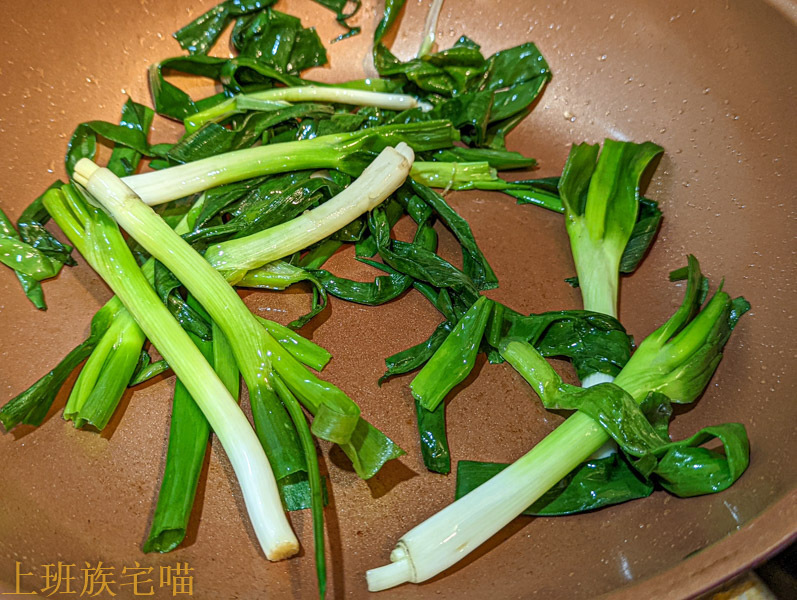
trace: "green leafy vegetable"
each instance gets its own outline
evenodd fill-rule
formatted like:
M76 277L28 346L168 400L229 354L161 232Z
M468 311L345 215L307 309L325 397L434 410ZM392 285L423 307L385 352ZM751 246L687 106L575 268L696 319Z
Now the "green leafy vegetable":
M545 493L521 514L531 516L557 516L575 514L648 496L654 491L654 485L639 476L620 454L615 453L605 458L590 460L581 464ZM484 483L509 466L509 464L469 461L459 461L457 468L457 477L455 497L459 499Z
M43 208L40 196L24 210L17 222L17 231L5 214L0 209L0 261L13 269L26 295L37 309L47 309L40 282L48 272L57 272L63 264L72 265L76 264L71 255L71 247L62 243L43 227L50 217ZM63 184L59 181L52 184L48 189L56 188ZM30 272L36 270L39 263L39 272Z
M66 156L66 171L71 177L75 164L82 158L94 159L97 150L98 136L115 143L114 150L107 167L119 176L132 175L142 156L151 156L152 152L147 141L147 137L154 113L150 108L128 99L123 108L120 124L116 125L102 121L92 121L80 124L75 130L70 140Z
M247 57L274 68L280 73L297 74L308 68L326 64L327 60L326 52L314 28L305 29L298 18L269 8L238 19L233 30L231 38L233 44L239 52L241 57Z
M331 10L336 13L336 19L339 24L347 29L347 32L342 34L330 41L333 43L351 37L360 33L361 29L359 26L352 26L348 23L348 19L352 18L359 10L361 6L361 0L312 0L317 3ZM346 7L350 4L354 5L348 13Z
M547 63L534 44L528 43L498 52L488 58L484 58L477 43L463 36L450 49L431 54L426 53L426 47L422 48L421 56L403 63L392 54L382 41L404 5L404 0L386 1L384 16L375 30L373 53L374 63L380 75L405 81L405 90L427 98L435 107L429 114L430 118L447 118L463 131L463 138L470 144L504 150L504 137L524 116L551 76ZM414 109L407 117L419 118L418 110Z
M51 278L57 275L64 263L52 259L31 245L22 241L5 213L0 210L0 262L20 273L36 281Z
M491 301L485 297L480 297L457 324L429 361L413 380L410 387L414 397L426 409L432 411L441 403L447 393L467 376L473 366L492 306Z
M205 54L216 42L224 29L232 19L260 10L274 3L275 0L252 0L248 1L234 0L225 0L178 30L173 35L183 49L192 54Z

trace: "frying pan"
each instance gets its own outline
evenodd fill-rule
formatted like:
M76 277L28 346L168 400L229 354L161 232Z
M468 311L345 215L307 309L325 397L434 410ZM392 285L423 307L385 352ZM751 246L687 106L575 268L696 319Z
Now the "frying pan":
M732 336L723 361L702 400L677 414L672 431L679 439L707 424L734 421L746 424L752 447L750 468L732 488L720 494L681 500L659 491L647 499L569 518L520 518L450 571L421 586L406 585L380 594L384 598L663 598L689 598L768 558L797 534L797 445L795 277L794 163L797 6L785 0L568 1L448 0L440 15L438 43L446 48L462 33L480 42L486 54L529 40L537 42L555 74L531 115L508 138L509 147L539 159L538 176L558 175L571 143L604 139L654 140L667 150L646 192L661 205L665 218L653 249L636 273L621 282L620 317L638 341L671 315L684 290L666 279L693 252L715 284L725 277L725 290L746 296L754 307ZM304 548L299 558L269 564L255 545L229 465L216 442L204 469L186 543L171 555L143 555L140 549L149 525L165 457L172 378L161 378L126 395L106 433L78 431L59 417L66 396L60 395L44 426L0 434L0 592L13 591L16 564L33 575L23 578L23 591L39 590L45 563L113 565L118 581L123 567L154 567L156 597L172 597L172 590L157 585L158 567L189 563L195 599L306 598L315 594L309 513L290 514ZM126 95L147 103L146 66L180 51L170 33L210 7L214 2L29 2L5 0L0 51L0 200L12 219L63 171L62 160L69 134L79 122L94 119L115 120ZM366 417L409 452L367 483L358 479L339 452L323 444L322 467L332 482L327 519L331 598L366 597L364 570L383 564L400 535L453 500L454 477L426 473L421 461L407 376L376 386L386 356L426 338L439 317L414 291L387 306L372 308L338 302L302 332L334 353L326 375L359 402ZM574 273L561 217L491 192L452 193L449 200L468 220L502 283L490 296L526 313L580 307L579 294L561 281ZM39 378L86 334L92 313L110 296L104 284L82 263L44 285L50 309L41 314L25 299L11 271L0 269L0 403L8 400ZM448 427L454 459L510 461L524 453L562 420L542 409L530 389L510 367L481 364L449 401ZM333 82L369 73L368 50L382 8L366 1L357 19L363 35L329 46L330 64L308 75ZM308 305L304 289L291 292L249 294L244 298L253 311L287 322ZM419 45L425 5L409 2L391 46L400 57L409 57ZM341 33L330 12L309 1L282 1L277 8L299 16L327 41ZM353 278L373 276L344 251L330 262L331 271ZM157 119L151 141L168 141L174 126ZM441 252L454 256L455 242L443 234Z

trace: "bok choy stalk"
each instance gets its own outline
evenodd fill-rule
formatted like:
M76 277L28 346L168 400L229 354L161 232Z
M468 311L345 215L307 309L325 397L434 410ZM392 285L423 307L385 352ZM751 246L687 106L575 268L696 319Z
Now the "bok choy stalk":
M369 590L378 591L406 582L423 582L453 565L505 526L608 440L611 434L645 474L655 474L669 491L686 496L719 491L729 486L744 471L748 460L747 440L742 425L732 424L707 428L683 442L670 442L656 421L657 403L653 403L652 417L632 409L645 401L652 389L675 394L677 401L690 402L699 397L717 366L730 333L749 306L741 297L733 300L721 290L700 311L702 281L697 261L690 257L689 284L681 307L668 321L641 344L639 358L634 355L613 383L606 383L587 389L565 385L535 348L523 341L504 339L500 345L501 355L523 375L548 406L581 409L513 464L404 535L390 555L391 564L366 572ZM727 457L699 446L713 437L719 437L726 446Z
M183 329L174 319L150 286L128 248L116 224L101 210L92 206L73 195L69 197L58 190L50 190L44 201L47 209L81 254L109 285L151 341L172 367L205 415L226 451L241 486L246 506L259 542L268 559L277 560L289 557L298 551L298 542L289 525L280 500L274 476L264 452L253 430L227 389Z
M399 111L418 107L425 112L433 107L429 104L418 100L412 96L405 94L386 93L340 87L332 87L308 85L304 86L274 88L252 93L238 95L221 102L209 108L191 115L184 120L186 131L190 134L209 121L218 121L248 110L267 110L295 102L322 102L360 106L370 106Z
M124 181L147 204L156 205L194 194L216 186L253 177L297 170L333 168L358 176L373 159L373 153L404 142L416 152L449 147L459 138L459 133L448 120L431 121L379 126L351 132L326 135L307 140L271 144L239 150L152 172L125 177Z

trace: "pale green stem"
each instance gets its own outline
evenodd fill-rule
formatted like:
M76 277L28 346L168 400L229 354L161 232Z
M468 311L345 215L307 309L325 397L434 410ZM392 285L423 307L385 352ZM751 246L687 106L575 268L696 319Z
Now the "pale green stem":
M288 522L282 506L273 472L253 429L227 389L186 333L158 297L129 252L120 252L110 260L77 236L73 240L84 257L101 275L120 299L144 332L175 372L203 412L226 452L240 483L246 507L259 542L268 559L277 560L289 557L298 551L298 542ZM90 161L83 159L76 165L75 180L82 185L87 185L90 175L100 169ZM115 227L96 227L92 235L114 237L116 246L126 248L119 232ZM67 233L75 229L68 223L58 222ZM55 217L58 211L47 206L49 212ZM172 230L161 220L172 236Z
M602 445L608 438L600 426L588 416L577 412L545 438L530 451L494 477L434 515L402 536L390 556L391 564L367 571L366 575L369 591L379 591L407 582L419 583L433 577L456 563L503 528Z
M300 250L332 234L382 202L404 182L411 167L414 155L412 149L404 143L400 143L394 148L387 147L363 172L356 180L332 199L290 221L246 237L225 242L209 247L205 253L206 260L232 284L237 283L248 271Z
M241 112L245 108L257 108L257 103L251 100L265 102L270 110L276 102L318 102L377 107L397 111L419 107L426 112L433 107L409 95L378 92L345 88L308 85L310 86L282 87L237 96L186 118L185 122L186 130L190 133L196 130L205 122L222 118Z

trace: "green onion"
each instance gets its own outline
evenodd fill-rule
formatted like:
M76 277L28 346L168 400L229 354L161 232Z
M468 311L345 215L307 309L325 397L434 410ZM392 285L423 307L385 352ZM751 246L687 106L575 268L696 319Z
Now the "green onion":
M209 247L205 253L206 260L230 282L235 284L249 271L281 257L290 255L332 234L381 203L401 185L406 178L413 160L413 150L403 142L394 148L387 148L363 171L361 176L336 196L312 210L290 221L245 237L231 240Z
M176 548L184 539L193 505L200 474L206 455L210 430L209 423L183 383L178 378L174 391L166 463L149 534L143 548L144 552L168 552ZM217 325L213 322L213 341L209 342L189 333L192 340L212 366L232 396L237 399L239 390L239 374L228 342ZM195 310L203 310L190 296L189 300Z
M224 447L239 481L250 518L261 547L271 561L289 557L298 551L298 542L289 525L282 506L273 473L255 433L227 389L186 333L170 314L143 275L117 227L103 211L81 201L69 198L57 190L51 190L44 200L47 209L81 254L114 291L151 341L172 367L202 411Z
M125 183L136 192L145 203L152 205L164 203L221 185L259 176L298 170L333 168L357 175L371 162L374 153L403 142L417 152L448 147L459 138L458 132L449 121L427 121L407 124L384 125L351 132L327 135L307 140L271 144L239 150L152 172L124 177Z
M188 133L192 133L206 122L220 120L247 110L268 110L290 102L322 102L363 106L370 106L399 111L419 107L426 112L432 108L430 104L419 101L411 95L376 92L357 89L307 85L309 86L282 87L236 96L186 118L184 124Z
M417 55L418 58L422 58L430 53L434 47L436 35L436 30L440 11L444 0L433 0L432 4L427 15L424 25L424 36Z
M89 161L84 161L81 169L76 168L77 177L145 249L167 266L200 302L212 317L222 328L233 346L237 361L251 393L262 386L265 395L270 386L266 378L270 362L292 391L316 417L313 422L313 431L317 436L339 444L348 444L360 423L358 407L338 388L317 378L304 368L267 333L220 274L204 260L183 240L178 236L120 180L107 170L99 168Z
M128 311L123 310L117 315L82 369L72 390L64 410L64 419L74 421L75 427L83 427L87 422L100 431L107 425L134 373L146 337Z

